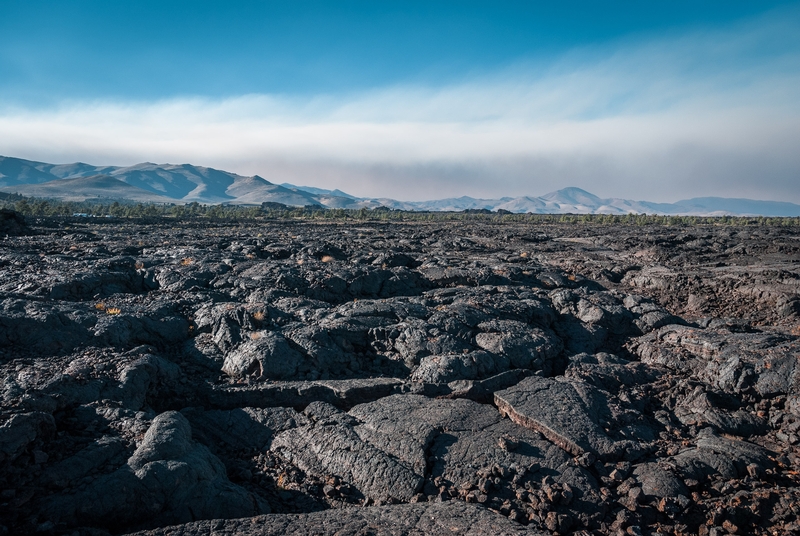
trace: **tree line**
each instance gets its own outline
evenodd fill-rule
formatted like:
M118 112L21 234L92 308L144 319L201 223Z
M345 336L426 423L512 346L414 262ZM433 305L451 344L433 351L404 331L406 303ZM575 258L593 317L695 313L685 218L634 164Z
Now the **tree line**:
M608 225L654 225L677 226L708 225L763 225L800 226L800 217L771 217L650 215L642 214L611 215L607 214L552 214L512 213L505 211L470 210L459 212L424 212L395 210L383 207L354 209L328 208L316 205L297 207L268 202L258 206L248 206L221 204L213 205L196 203L176 204L135 203L123 201L85 201L79 202L39 199L13 194L0 194L0 207L16 210L26 216L74 218L79 217L141 219L162 218L176 220L235 220L239 221L285 219L355 221L471 221L533 223L574 223Z

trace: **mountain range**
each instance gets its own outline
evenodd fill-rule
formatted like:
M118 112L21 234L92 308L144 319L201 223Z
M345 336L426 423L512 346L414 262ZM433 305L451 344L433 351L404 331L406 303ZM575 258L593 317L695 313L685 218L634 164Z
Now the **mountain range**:
M293 206L319 205L329 208L345 208L352 209L385 207L398 210L423 211L503 210L516 213L626 214L631 213L682 215L733 215L800 216L800 205L784 202L715 197L694 198L671 203L658 203L617 198L604 199L579 188L569 187L540 196L503 197L496 199L478 199L466 196L418 202L402 201L386 198L359 198L337 189L331 190L285 183L275 184L257 175L249 177L202 166L144 163L127 167L97 166L81 163L58 165L0 156L0 191L34 197L70 201L102 201L123 200L146 203L191 203L253 205L269 202Z

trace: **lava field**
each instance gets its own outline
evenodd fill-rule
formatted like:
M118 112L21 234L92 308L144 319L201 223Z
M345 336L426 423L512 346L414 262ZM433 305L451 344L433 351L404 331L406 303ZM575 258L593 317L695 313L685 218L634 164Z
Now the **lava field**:
M205 221L20 218L7 213L0 234L0 534L84 535L319 534L629 534L797 534L800 522L800 227L762 225L603 225L596 223L520 223L479 220L428 222Z

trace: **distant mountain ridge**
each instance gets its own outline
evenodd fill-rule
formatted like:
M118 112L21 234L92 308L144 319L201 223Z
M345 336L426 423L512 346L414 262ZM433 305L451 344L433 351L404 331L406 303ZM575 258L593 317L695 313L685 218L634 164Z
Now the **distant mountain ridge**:
M569 187L540 196L503 197L498 199L479 199L466 196L418 202L408 202L385 198L359 198L337 189L331 190L285 183L276 184L256 175L249 177L202 166L146 163L126 167L112 166L95 166L81 162L58 165L0 156L0 191L36 197L74 201L93 200L128 200L137 202L230 204L259 205L264 202L279 203L290 206L318 205L323 207L352 209L385 207L400 210L421 211L505 210L516 213L533 213L618 214L639 213L673 215L727 215L800 216L800 205L784 202L708 197L693 198L672 203L658 203L617 198L604 199L582 189Z

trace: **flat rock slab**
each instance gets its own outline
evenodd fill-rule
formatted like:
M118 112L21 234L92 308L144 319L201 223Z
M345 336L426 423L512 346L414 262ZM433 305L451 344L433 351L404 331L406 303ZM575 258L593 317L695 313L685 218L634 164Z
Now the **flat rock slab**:
M376 400L399 391L404 382L395 378L368 378L366 379L328 380L264 383L252 386L216 388L209 391L207 395L209 405L221 409L232 409L244 407L264 408L271 407L301 407L315 401L324 401L339 407L351 407L356 404Z
M597 508L591 503L597 487L593 477L583 468L572 464L569 455L535 431L525 428L505 419L490 405L463 399L432 399L416 395L394 395L375 402L354 407L348 414L362 422L355 429L362 438L417 470L427 462L429 479L435 480L439 478L462 490L476 488L481 477L497 468L505 468L488 494L492 499L501 498L500 502L517 488L512 479L516 472L522 478L530 469L529 479L538 483L545 476L550 476L557 482L571 486L577 493L569 507L571 516L583 511L593 511ZM505 437L513 442L512 447L504 442Z
M601 458L611 458L616 456L619 450L613 441L605 435L603 429L599 426L600 416L604 402L600 392L581 382L560 381L553 378L531 377L508 389L495 393L494 398L499 411L519 425L538 431L554 443L571 454L577 456L590 452Z
M290 535L347 536L365 535L384 536L462 535L483 535L490 534L500 536L523 535L544 535L545 533L521 525L482 507L458 501L448 501L441 503L423 503L352 509L329 510L305 514L278 514L239 519L205 521L141 532L131 536L246 536Z
M409 502L422 487L424 480L422 476L415 473L412 468L365 441L350 426L339 424L317 424L288 430L275 437L271 448L307 473L319 475L338 475L355 486L365 497L377 500L395 499Z

